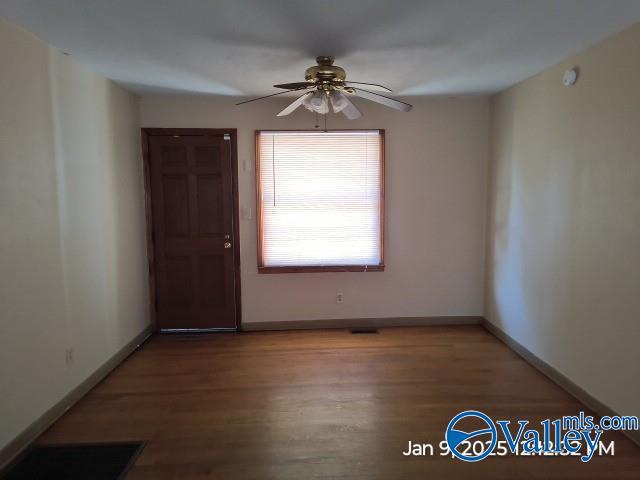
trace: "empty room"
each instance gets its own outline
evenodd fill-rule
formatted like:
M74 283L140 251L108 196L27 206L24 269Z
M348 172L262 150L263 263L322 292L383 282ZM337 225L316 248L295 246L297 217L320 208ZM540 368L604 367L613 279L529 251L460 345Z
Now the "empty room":
M640 479L640 0L75 0L0 0L0 480L399 479Z

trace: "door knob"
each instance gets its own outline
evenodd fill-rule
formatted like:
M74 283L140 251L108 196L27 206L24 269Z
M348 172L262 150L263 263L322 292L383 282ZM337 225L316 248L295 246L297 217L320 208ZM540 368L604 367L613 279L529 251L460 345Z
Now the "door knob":
M231 242L225 242L224 244L224 248L226 249L230 249L232 245Z

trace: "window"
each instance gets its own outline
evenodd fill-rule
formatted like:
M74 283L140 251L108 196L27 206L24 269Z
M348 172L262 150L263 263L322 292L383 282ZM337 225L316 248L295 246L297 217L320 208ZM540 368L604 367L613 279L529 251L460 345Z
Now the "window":
M256 153L258 229L258 267L261 272L332 271L354 271L383 270L384 131L379 130L361 131L258 131L256 137L257 146Z

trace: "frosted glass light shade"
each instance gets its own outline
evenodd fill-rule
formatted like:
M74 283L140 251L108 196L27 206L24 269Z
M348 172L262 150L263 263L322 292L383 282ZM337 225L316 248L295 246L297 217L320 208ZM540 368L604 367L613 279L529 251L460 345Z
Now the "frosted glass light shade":
M315 112L319 114L325 114L329 112L329 102L328 95L324 91L318 90L312 94L304 98L303 102L303 106L310 111Z
M342 92L336 91L335 90L330 93L330 101L334 112L337 113L341 112L345 108L348 106L348 102L345 96Z

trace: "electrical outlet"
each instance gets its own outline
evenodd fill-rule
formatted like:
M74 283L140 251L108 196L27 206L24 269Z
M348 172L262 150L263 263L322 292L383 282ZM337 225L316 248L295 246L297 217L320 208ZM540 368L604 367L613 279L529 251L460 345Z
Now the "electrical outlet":
M71 364L73 362L74 356L74 352L72 348L69 348L65 350L65 360L67 365Z
M344 302L344 297L343 293L340 292L336 294L336 303L339 304L343 304Z

